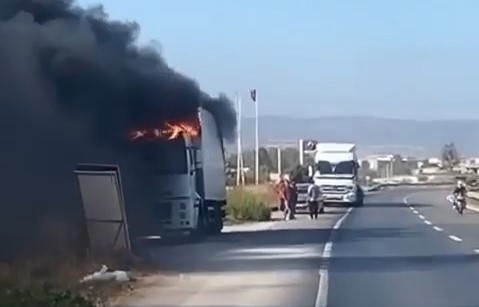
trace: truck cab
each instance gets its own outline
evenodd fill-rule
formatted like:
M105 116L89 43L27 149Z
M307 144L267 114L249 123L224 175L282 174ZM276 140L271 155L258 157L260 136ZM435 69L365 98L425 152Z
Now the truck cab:
M325 204L332 203L340 203L354 205L362 205L364 194L358 182L358 172L359 166L357 157L355 144L335 143L317 143L314 160L315 162L314 183L320 187Z
M225 215L226 195L226 181L224 152L222 138L213 116L208 111L201 109L199 114L200 132L196 137L185 133L174 139L163 140L156 142L157 152L162 154L157 155L158 160L151 164L155 166L153 170L154 174L152 202L150 211L159 232L166 233L178 232L201 233L220 233L223 227L223 219Z
M187 231L197 229L199 225L199 207L201 199L196 187L198 149L194 146L191 140L188 136L183 136L173 140L161 141L157 144L161 159L150 164L156 166L152 169L153 173L151 185L155 188L151 188L152 194L151 213L157 227L157 232L172 231L170 230ZM156 232L154 228L151 232Z

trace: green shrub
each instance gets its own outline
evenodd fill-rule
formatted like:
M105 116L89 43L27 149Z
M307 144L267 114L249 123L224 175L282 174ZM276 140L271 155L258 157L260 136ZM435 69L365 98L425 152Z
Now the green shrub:
M228 201L227 212L229 216L236 220L245 221L265 221L270 220L271 216L271 208L266 204L264 199L260 196L248 191L244 189L234 189L228 193Z

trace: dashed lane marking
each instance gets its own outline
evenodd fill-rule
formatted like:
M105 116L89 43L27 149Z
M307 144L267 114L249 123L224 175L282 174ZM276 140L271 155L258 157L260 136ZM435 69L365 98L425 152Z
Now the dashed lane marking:
M458 242L462 242L462 239L458 237L453 235L449 235L449 238L454 241Z
M319 282L317 295L315 303L315 307L327 307L329 279L328 270L327 266L320 269L319 272L320 277ZM339 229L341 225L353 209L351 206L344 214L335 224L333 227L333 231L328 241L325 245L322 255L323 260L331 257L332 248L333 246L334 230Z

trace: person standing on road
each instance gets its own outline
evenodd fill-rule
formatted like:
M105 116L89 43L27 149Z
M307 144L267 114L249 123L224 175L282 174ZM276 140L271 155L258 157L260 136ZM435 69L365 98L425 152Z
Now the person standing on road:
M308 187L308 193L307 191L308 199L308 206L309 210L310 218L313 219L317 220L319 211L324 212L324 210L321 197L321 192L319 186L315 185L314 182L310 182L310 184Z
M288 203L289 213L289 217L290 219L294 219L295 218L296 206L298 194L297 189L296 182L293 180L292 180L289 186L289 199Z
M285 180L283 176L281 176L278 183L276 187L276 191L278 195L279 199L278 207L278 211L282 212L284 209L286 201L285 200Z
M289 220L290 219L291 209L290 211L291 196L290 192L291 192L289 179L285 174L284 181L283 190L284 208L284 212L283 210L285 220Z

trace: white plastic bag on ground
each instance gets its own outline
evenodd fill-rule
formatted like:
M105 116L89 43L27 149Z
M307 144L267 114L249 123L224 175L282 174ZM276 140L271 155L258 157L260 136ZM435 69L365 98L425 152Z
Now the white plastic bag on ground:
M112 271L108 271L108 267L106 265L102 265L101 269L95 272L84 277L80 280L80 283L100 281L111 281L126 282L131 281L130 275L128 272L120 270Z

